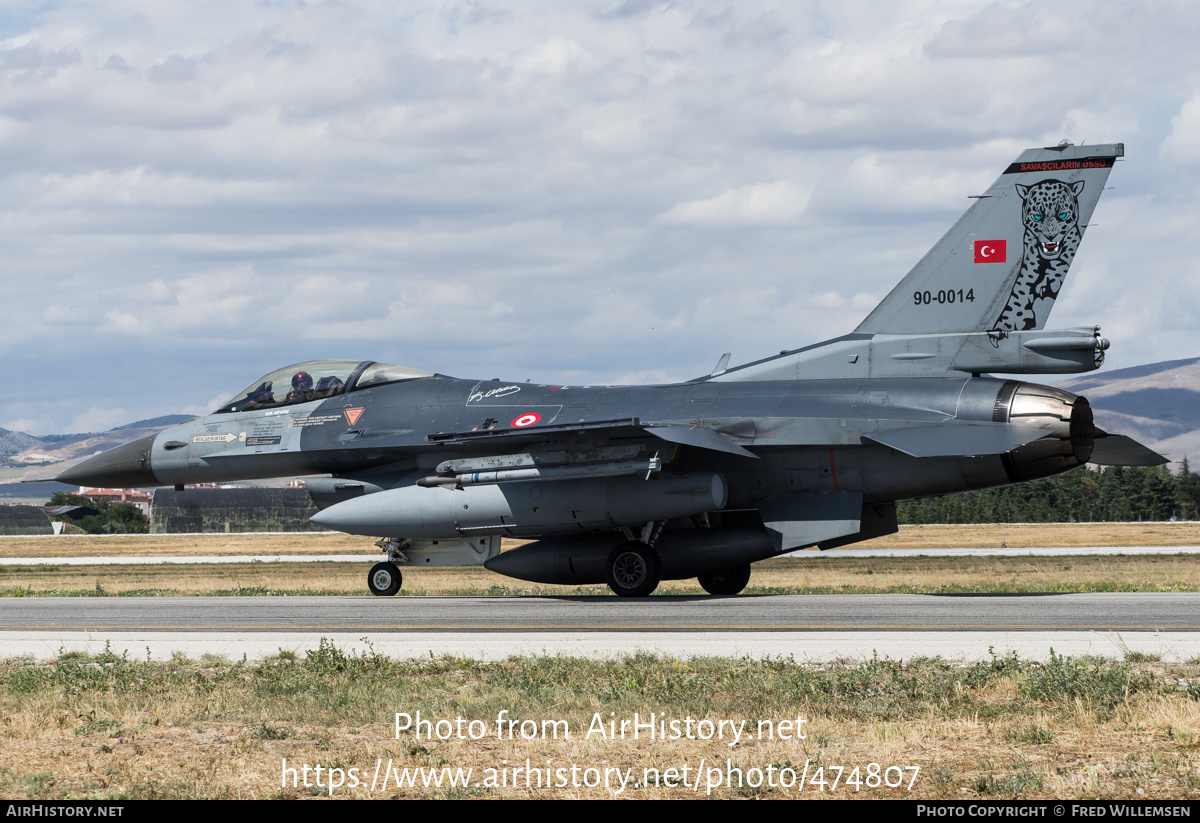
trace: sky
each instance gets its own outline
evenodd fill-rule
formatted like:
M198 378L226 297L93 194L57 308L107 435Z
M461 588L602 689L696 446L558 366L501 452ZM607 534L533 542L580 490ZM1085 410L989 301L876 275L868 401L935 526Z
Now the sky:
M100 430L163 414L209 412L256 377L286 364L316 358L374 359L462 377L576 384L666 382L706 375L726 350L738 364L849 332L1023 148L1072 143L1125 143L1049 326L1100 325L1111 344L1106 369L1200 355L1200 285L1192 246L1200 235L1200 4L1184 2L801 2L355 2L39 2L0 1L0 427L38 434Z

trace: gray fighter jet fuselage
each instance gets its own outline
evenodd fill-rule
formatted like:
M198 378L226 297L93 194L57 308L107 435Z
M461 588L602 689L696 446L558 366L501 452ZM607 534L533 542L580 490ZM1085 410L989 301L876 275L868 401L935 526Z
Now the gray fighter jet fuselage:
M370 570L369 587L375 594L395 594L403 565L478 564L510 576L547 583L607 583L621 596L649 595L662 579L697 577L709 592L732 595L746 586L752 562L805 546L835 547L897 531L895 501L1004 485L1048 476L1088 462L1133 465L1166 462L1132 440L1096 430L1086 398L1031 382L982 376L1073 373L1098 368L1108 345L1096 326L1050 331L1043 328L1113 162L1124 153L1119 145L1030 149L1019 158L852 334L727 370L727 354L711 374L682 384L643 386L546 385L504 380L468 380L369 361L308 361L265 375L216 412L90 459L55 478L63 482L112 486L156 486L312 474L307 488L320 510L313 522L344 532L378 537L389 559ZM500 536L536 538L531 544L500 554Z

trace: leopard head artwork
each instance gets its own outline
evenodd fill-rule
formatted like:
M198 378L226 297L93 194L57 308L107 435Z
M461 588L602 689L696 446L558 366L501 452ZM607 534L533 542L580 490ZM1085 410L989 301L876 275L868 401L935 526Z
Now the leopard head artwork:
M1058 259L1062 254L1069 238L1078 235L1078 219L1079 213L1078 196L1085 186L1083 180L1070 184L1055 180L1044 180L1032 186L1016 185L1016 189L1023 202L1023 212L1022 216L1027 245L1033 245L1040 257L1049 260Z

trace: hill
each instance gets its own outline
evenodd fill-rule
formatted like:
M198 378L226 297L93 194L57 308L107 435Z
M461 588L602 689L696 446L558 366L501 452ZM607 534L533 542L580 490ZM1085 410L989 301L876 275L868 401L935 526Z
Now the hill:
M38 437L25 433L0 429L0 484L11 484L42 477L51 476L85 458L191 419L191 415L168 415L128 424L103 432L50 435Z
M1200 357L1183 360L1167 361L1083 376L1056 384L1061 388L1087 397L1092 407L1097 425L1106 431L1131 436L1174 461L1200 455Z

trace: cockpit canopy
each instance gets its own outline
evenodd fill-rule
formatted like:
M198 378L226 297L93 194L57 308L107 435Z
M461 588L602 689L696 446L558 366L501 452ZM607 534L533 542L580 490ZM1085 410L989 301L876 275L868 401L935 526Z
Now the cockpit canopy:
M307 361L278 369L252 382L247 388L235 395L235 399L218 409L217 413L250 411L291 405L328 398L362 389L389 383L432 377L434 373L408 367L365 361L331 359Z

